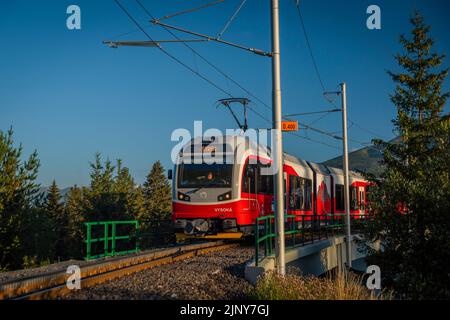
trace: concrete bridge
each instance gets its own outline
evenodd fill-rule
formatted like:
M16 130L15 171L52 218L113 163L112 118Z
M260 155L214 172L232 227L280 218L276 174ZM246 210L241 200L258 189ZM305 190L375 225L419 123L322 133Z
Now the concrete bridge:
M346 241L344 235L338 235L312 243L286 249L285 258L287 267L291 266L299 268L305 275L320 275L335 268L342 269L346 262ZM255 260L247 264L245 271L245 276L248 281L255 284L259 276L268 271L275 270L276 266L275 256L271 255L265 257L256 264ZM352 268L359 271L365 272L367 266L365 262L365 255L357 250L357 245L355 240L360 235L353 235L351 248Z

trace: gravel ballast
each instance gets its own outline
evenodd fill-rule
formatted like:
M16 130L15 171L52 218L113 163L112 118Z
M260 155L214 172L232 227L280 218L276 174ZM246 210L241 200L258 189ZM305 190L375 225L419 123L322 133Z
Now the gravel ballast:
M233 299L244 299L246 291L250 288L250 284L245 280L244 275L245 264L253 257L255 250L251 247L239 247L210 253L141 271L127 276L115 279L87 288L75 291L63 299L102 300L108 299L119 300L137 299L142 300L175 299L197 300L206 299L218 299L222 300Z

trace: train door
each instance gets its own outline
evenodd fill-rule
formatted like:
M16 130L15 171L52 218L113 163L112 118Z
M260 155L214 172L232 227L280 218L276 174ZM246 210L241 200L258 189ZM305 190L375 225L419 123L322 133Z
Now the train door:
M243 192L245 193L245 201L247 208L247 212L251 214L256 214L258 210L258 202L257 198L258 186L258 174L257 165L247 163L244 172L245 173L244 180Z
M271 164L259 164L258 169L258 176L257 181L258 179L257 191L258 203L259 211L261 215L268 215L272 213L273 186L273 174L265 174L269 168Z
M366 205L365 196L365 188L362 186L360 186L359 189L359 197L360 213L363 214L365 213L365 203Z

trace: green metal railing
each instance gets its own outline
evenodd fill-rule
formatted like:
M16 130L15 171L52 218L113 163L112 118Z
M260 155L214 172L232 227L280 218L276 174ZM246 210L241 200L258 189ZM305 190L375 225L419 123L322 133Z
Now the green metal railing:
M139 252L139 221L135 220L131 220L129 221L114 221L88 222L84 223L86 226L86 254L85 259L90 260L103 257L134 253ZM128 225L135 228L131 231L126 235L117 235L117 225ZM133 238L135 242L131 249L121 250L117 250L118 246L116 241L123 241L128 240L128 244L132 243ZM103 242L103 253L92 254L93 244ZM93 227L101 227L103 232L103 236L93 238Z
M328 238L332 236L340 235L345 233L345 214L326 214L324 215L285 215L285 247L290 248L312 243L316 241ZM266 257L273 255L274 242L276 237L275 226L275 219L274 215L269 215L256 218L255 225L255 265L258 266L259 262ZM351 216L354 221L363 221L368 216L364 214L352 214ZM263 248L264 254L260 257L261 245Z
M273 240L276 235L274 225L274 215L266 215L268 216L263 216L256 218L255 227L255 256L256 266L258 266L259 258L259 251L260 243L264 243L264 256L269 256L273 254ZM264 233L261 237L260 232L260 228L261 224L263 227Z

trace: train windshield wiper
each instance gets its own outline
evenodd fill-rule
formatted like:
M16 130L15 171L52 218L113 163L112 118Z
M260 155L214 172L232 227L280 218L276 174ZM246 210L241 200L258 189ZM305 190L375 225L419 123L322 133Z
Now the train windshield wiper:
M203 188L205 187L203 186L201 187L199 187L195 189L191 190L185 193L188 194L193 194L197 192Z
M210 182L205 185L201 186L186 193L187 194L193 194L204 188L209 186L213 184L216 181L212 181Z

